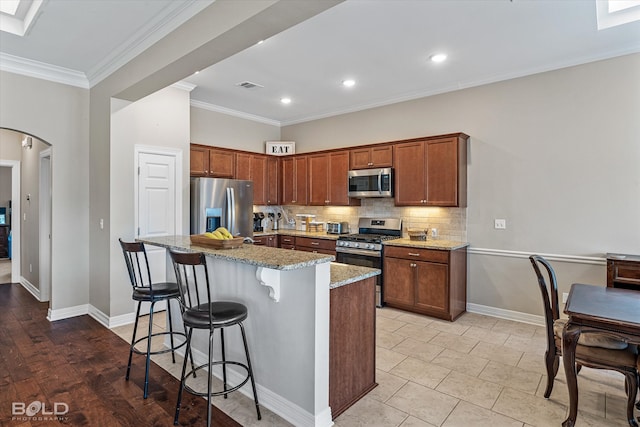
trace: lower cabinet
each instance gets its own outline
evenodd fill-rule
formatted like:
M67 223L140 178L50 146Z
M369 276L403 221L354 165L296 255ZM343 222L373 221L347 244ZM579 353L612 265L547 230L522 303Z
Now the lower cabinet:
M256 245L259 245L271 247L278 247L278 236L276 235L263 235L261 236L253 237L254 243L252 244Z
M466 247L455 250L440 250L395 246L386 246L384 254L384 301L389 306L444 319L452 321L466 310Z
M294 236L280 235L279 236L279 241L278 246L279 248L288 249L295 249L296 239Z
M336 240L314 238L304 237L295 237L295 249L305 251L326 254L336 256Z

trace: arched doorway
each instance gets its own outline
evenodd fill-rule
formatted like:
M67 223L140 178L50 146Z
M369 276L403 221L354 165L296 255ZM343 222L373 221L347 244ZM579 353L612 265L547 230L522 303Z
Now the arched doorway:
M19 283L40 301L49 301L51 294L51 208L52 204L51 191L52 149L51 145L28 133L12 129L0 128L0 167L10 169L10 183L6 182L7 173L2 174L4 182L0 183L0 207L4 207L8 214L7 220L11 233L11 283ZM10 199L6 197L6 186L10 186Z

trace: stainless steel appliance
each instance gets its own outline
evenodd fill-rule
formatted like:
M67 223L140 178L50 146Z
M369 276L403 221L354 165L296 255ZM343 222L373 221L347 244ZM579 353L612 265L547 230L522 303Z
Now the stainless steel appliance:
M260 212L254 212L253 215L253 232L260 232L265 231L263 227L262 222L264 218L264 213Z
M402 234L402 220L395 218L360 218L358 224L358 234L353 234L341 235L336 242L336 258L337 262L354 265L383 269L383 253L384 245L381 243L386 240L400 238ZM376 307L382 307L384 294L383 274L376 276Z
M212 231L221 226L225 226L234 236L253 237L253 182L249 181L211 178L191 178L190 185L191 200L190 229L191 234L200 234L208 231Z
M352 170L348 172L348 196L355 198L370 198L393 197L393 168L379 168L373 169Z
M336 222L331 221L327 222L327 234L348 234L349 232L349 223L347 222Z

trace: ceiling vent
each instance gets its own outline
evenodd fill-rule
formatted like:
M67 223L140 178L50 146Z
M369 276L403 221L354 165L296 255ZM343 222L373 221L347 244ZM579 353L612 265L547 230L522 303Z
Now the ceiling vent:
M237 83L236 86L241 87L247 89L254 89L263 88L264 86L249 81L245 81L243 82Z

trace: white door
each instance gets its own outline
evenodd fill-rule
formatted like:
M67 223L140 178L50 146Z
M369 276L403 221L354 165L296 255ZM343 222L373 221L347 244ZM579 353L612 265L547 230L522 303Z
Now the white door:
M177 222L178 202L176 190L176 156L171 154L161 154L145 152L138 152L138 199L137 204L138 210L138 237L153 237L177 234ZM156 282L166 281L167 260L165 248L147 245L146 249L149 260L152 280ZM156 310L164 309L164 305L156 304ZM142 306L142 312L148 312L148 307Z
M39 271L40 275L39 279L40 297L41 302L50 300L51 290L51 234L52 230L51 223L51 150L50 148L40 152L39 198Z

